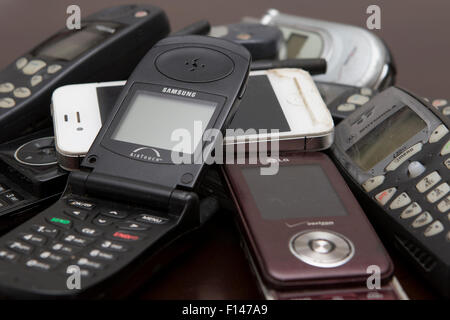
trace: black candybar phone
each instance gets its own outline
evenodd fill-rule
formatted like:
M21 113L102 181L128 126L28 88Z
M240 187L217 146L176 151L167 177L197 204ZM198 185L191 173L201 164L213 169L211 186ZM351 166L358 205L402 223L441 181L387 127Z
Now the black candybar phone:
M350 115L335 128L335 143L332 147L332 154L372 219L391 241L409 260L411 264L443 295L450 296L450 185L450 119L426 102L401 89L391 87L377 95L370 101Z
M102 295L110 285L115 287L127 279L156 252L184 234L198 227L204 218L199 212L199 198L195 191L212 151L219 142L212 130L223 130L229 123L245 90L251 59L249 52L243 47L224 40L202 36L168 37L155 45L138 65L127 82L112 111L82 163L81 170L70 174L66 191L58 202L0 239L0 292L9 297L35 296L56 297L95 296ZM197 121L203 130L188 147L178 148L171 138L174 130L184 128L187 135L195 135ZM81 287L72 291L67 284L70 276L81 275ZM144 270L147 276L153 272L152 268ZM198 158L198 152L203 150L203 158ZM180 163L177 156L184 156Z
M30 135L0 145L0 232L3 232L30 217L30 214L39 212L45 205L49 205L60 196L66 183L67 173L57 165L56 152L54 146L53 130L42 130Z
M152 46L156 42L167 35L170 30L167 17L161 9L148 5L124 5L105 9L82 19L81 29L77 30L62 29L32 50L19 58L0 72L0 123L1 127L0 142L11 140L22 135L40 125L45 126L45 118L50 119L49 105L52 91L61 85L86 81L101 81L127 78L139 61Z

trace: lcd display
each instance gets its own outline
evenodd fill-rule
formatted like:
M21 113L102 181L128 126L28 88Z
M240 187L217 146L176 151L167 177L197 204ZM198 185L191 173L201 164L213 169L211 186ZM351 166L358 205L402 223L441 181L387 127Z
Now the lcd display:
M426 122L421 118L410 108L405 106L396 112L377 126L353 145L346 151L348 155L362 170L367 171L374 167L378 163L394 152L411 138L422 130L427 127Z
M287 54L288 58L297 58L297 57L302 49L308 38L307 36L293 33L289 37L287 41Z
M68 61L70 61L97 45L106 39L111 33L101 31L92 27L86 27L76 31L72 31L59 35L47 42L36 50L34 54L37 56L41 56L53 59ZM116 29L111 28L111 32Z
M193 154L196 148L202 140L202 135L208 124L218 104L214 102L176 96L170 97L166 95L155 93L151 93L141 90L137 90L129 105L111 138L115 140L146 146L153 147L190 154ZM172 135L176 129L180 129L190 135L178 140L172 138ZM188 144L181 145L180 142L182 140ZM200 130L193 131L196 125Z
M260 167L247 167L242 170L243 175L260 212L263 218L269 220L277 220L297 218L315 218L335 216L346 216L347 212L328 178L320 165L284 165L279 167L279 172L274 175L260 175Z

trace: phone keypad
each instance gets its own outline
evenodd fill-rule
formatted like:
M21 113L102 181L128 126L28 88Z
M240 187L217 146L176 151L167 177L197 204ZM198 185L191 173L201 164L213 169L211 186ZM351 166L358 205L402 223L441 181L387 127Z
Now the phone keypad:
M70 198L59 200L63 207L60 214L56 211L46 214L41 218L19 232L0 249L0 261L7 261L17 263L21 263L27 268L44 272L55 270L61 276L68 275L74 272L69 266L74 265L78 266L82 277L93 277L98 272L107 268L112 264L117 265L118 261L144 239L148 238L149 230L171 222L170 218L160 216L146 210L139 210L139 212L117 209L113 210L91 201Z
M385 185L387 181L393 181L388 174L372 177L361 184L361 185L366 192L373 192L374 199L382 206L387 206L390 211L402 220L406 220L409 228L413 228L414 232L419 232L426 238L431 238L444 233L445 235L450 234L447 226L450 219L450 186L448 181L450 165L450 158L439 160L443 162L432 161L439 166L433 166L434 170L430 170L420 162L427 163L427 160L419 160L411 161L405 171L408 179L414 180L413 187L407 190L398 190L398 186L394 185ZM397 155L395 159L386 167L385 171L395 171L407 160L411 158L427 147L433 145L438 144L437 148L433 147L438 158L450 151L450 141L447 141L450 130L445 125L441 124L435 128L426 144L419 143ZM421 170L410 170L413 162L416 168L420 163ZM422 202L416 200L422 198ZM396 195L397 191L401 193ZM437 106L437 102L433 104Z

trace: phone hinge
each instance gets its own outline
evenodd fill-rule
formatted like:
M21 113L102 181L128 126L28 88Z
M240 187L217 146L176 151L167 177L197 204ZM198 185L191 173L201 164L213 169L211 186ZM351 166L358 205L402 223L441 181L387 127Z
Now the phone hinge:
M152 206L164 209L174 209L184 205L181 203L188 198L184 193L188 194L191 192L186 192L150 183L145 183L131 180L124 178L114 177L104 174L81 171L71 172L69 179L69 185L73 193L85 194L97 197L106 198L116 201L122 201Z

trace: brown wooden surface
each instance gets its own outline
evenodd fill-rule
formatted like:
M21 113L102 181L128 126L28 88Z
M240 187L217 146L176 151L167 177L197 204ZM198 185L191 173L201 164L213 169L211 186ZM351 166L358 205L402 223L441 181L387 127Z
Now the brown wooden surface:
M394 1L356 0L200 0L155 0L149 2L164 9L171 20L172 29L176 30L199 19L207 18L213 25L236 22L244 16L260 17L268 8L274 7L283 12L350 24L365 27L366 17L365 10L369 4L379 4L382 10L382 29L375 32L386 41L396 60L398 71L397 84L418 94L432 98L448 98L450 40L448 40L450 2L446 0L400 0ZM253 278L239 244L239 238L229 215L221 211L219 217L208 227L196 249L176 260L173 264L144 286L136 295L141 298L178 299L254 299L260 298ZM79 4L84 16L105 7L134 1L114 0L0 0L0 70L8 64L63 26L66 18L66 7L71 4ZM396 274L411 299L427 299L435 297L431 289L412 272L397 256L395 252L390 252L396 266Z

